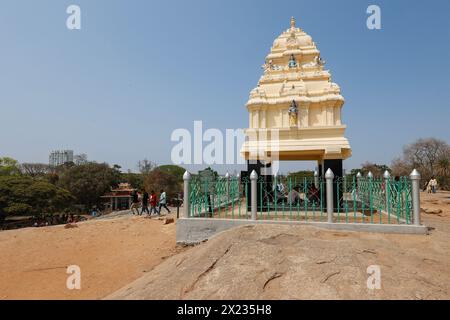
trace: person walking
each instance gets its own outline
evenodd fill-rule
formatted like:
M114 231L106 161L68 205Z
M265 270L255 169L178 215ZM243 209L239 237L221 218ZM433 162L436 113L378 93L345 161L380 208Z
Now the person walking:
M168 213L172 212L170 210L167 206L166 192L165 191L161 189L160 193L159 206L158 214L159 214L160 216L162 207L164 207L167 211Z
M157 197L156 193L152 190L151 192L150 199L150 214L149 212L150 217L153 213L156 215L158 214L157 203Z
M140 214L142 215L144 212L144 211L148 213L146 214L150 214L150 212L148 208L149 196L148 192L145 190L144 190L142 198L142 209Z
M137 213L136 214L139 215L139 196L136 189L134 189L131 195L132 199L132 203L130 207L130 209L134 215L134 211L135 209Z
M432 177L430 181L429 180L429 184L431 188L431 192L434 194L436 193L438 184L437 179L436 181L435 177Z

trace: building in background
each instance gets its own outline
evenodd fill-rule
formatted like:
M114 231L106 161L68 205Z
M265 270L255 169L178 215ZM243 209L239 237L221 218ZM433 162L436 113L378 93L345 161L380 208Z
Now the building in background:
M73 150L58 150L56 151L52 151L49 156L49 164L51 167L55 167L69 162L73 162L74 160L74 154Z
M117 189L113 189L108 193L101 197L104 201L104 210L109 211L122 210L126 210L130 208L132 201L132 197L133 189L129 183L120 183Z

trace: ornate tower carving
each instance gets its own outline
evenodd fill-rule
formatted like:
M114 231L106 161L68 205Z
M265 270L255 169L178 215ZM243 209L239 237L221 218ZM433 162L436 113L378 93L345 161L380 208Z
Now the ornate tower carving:
M306 160L345 159L351 156L351 148L349 142L344 136L346 127L342 122L341 112L344 101L339 86L331 81L331 75L329 71L324 69L325 62L320 56L320 52L310 36L296 26L295 19L291 17L290 28L285 31L275 40L263 66L264 72L259 81L257 87L250 92L250 96L246 106L249 113L249 128L245 131L249 139L244 144L241 152L246 159L259 159L264 158L263 154L271 153L266 147L272 143L267 140L267 131L276 130L278 135L279 160Z

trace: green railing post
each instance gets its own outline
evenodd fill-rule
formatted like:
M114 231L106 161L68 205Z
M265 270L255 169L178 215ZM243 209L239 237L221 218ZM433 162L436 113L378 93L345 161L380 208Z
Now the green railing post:
M372 192L373 184L373 176L372 172L369 171L368 175L369 183L369 204L370 218L370 222L373 223L373 190Z
M336 180L336 189L337 187L336 193L338 201L337 202L337 214L338 216L337 221L340 222L341 215L340 208L340 201L339 201L341 196L340 191L341 181L338 177Z
M249 189L249 182L246 178L244 187L245 191L244 190L245 194L246 206L245 210L246 214L246 218L248 219L248 209L250 205L249 202L249 194L250 196Z
M278 199L277 188L278 190L277 185L277 175L275 172L274 179L274 184L275 188L274 189L274 199L275 203L274 204L275 212L275 216L277 216L278 210L278 201L277 201Z
M307 217L308 211L308 192L307 179L305 176L303 179L303 183L304 187L303 188L303 192L305 197L304 202L305 216L305 220L306 220L308 216Z
M356 220L357 202L357 191L356 176L353 176L353 207L354 211L353 215L354 219L353 221L355 224Z
M323 219L324 208L323 204L324 194L324 186L323 179L321 176L320 181L320 214L320 219L321 223Z
M257 182L258 176L255 170L253 170L250 176L251 184L251 214L252 220L256 220L257 218Z
M240 175L241 174L237 173L236 178L237 195L238 199L237 198L238 204L238 215L240 219L241 217L241 182Z
M361 192L361 185L363 182L362 176L361 172L358 172L356 176L357 189L356 196L357 194L357 199L359 200L361 204L362 222L364 222L364 201L363 196Z
M391 179L389 176L387 179L387 184L386 188L387 192L387 204L388 220L388 224L391 224L391 204L392 200L391 193L392 192L391 185Z
M262 219L263 213L264 201L263 194L264 190L263 185L263 183L260 177L260 183L259 181L260 187L260 203L259 201L260 205L260 216ZM258 176L256 175L256 176L258 180ZM255 171L255 175L256 173Z
M289 203L290 218L292 218L292 202L291 200L293 199L288 199ZM289 191L292 191L292 178L293 177L289 176Z
M189 191L191 176L189 172L187 171L186 170L183 176L184 186L184 204L183 217L185 218L189 218L190 214L190 202L189 195L190 197Z

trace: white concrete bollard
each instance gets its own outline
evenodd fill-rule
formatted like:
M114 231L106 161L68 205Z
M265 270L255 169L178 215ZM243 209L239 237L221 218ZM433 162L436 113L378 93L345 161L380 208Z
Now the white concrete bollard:
M315 170L314 173L314 183L316 188L320 189L319 182L319 175L317 170Z
M328 223L332 223L333 221L333 214L334 210L333 205L333 184L334 174L330 168L326 171L325 177L326 181L326 187L327 207L327 211Z
M255 170L253 170L250 176L251 184L251 218L252 220L256 220L257 218L257 182L258 176Z
M421 225L420 212L420 182L421 176L419 172L415 169L414 169L410 175L410 177L412 185L412 200L414 225L419 226Z
M386 203L385 207L385 211L388 212L389 212L389 207L390 189L390 174L388 170L386 170L383 175L385 187L384 186L385 194L385 203Z
M190 172L186 171L183 176L184 184L184 196L183 200L184 204L183 217L185 218L189 218L189 211L190 207L189 198L189 186L191 178Z

